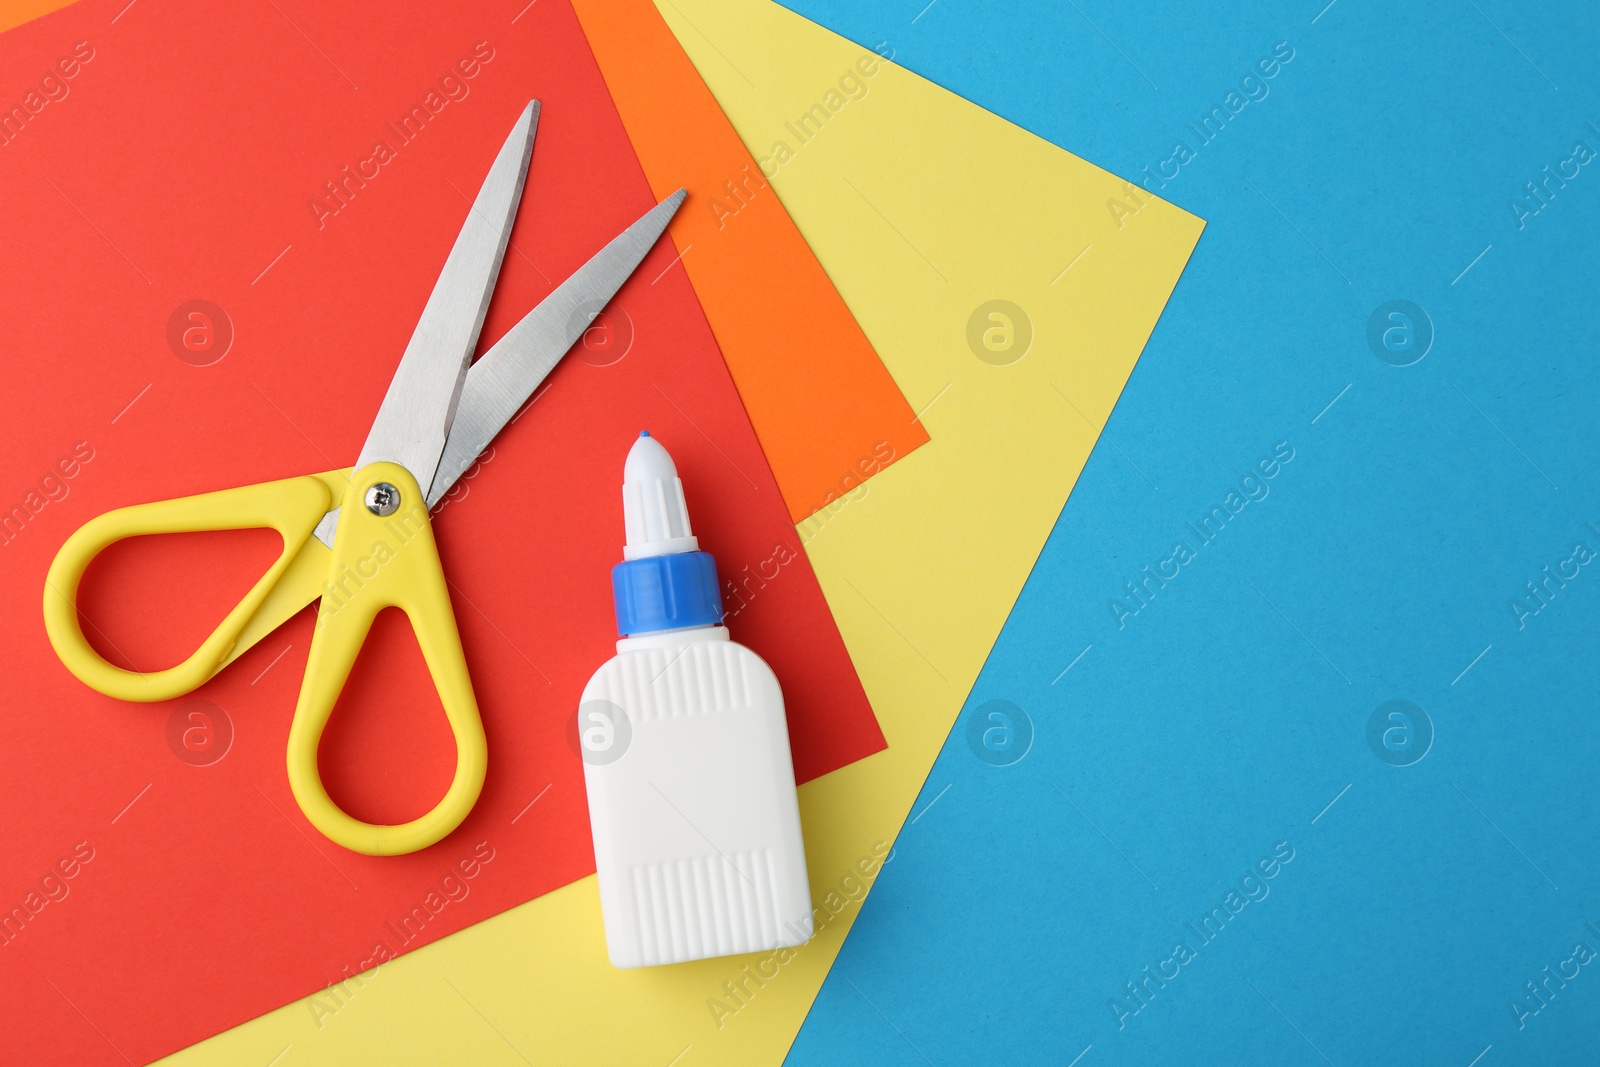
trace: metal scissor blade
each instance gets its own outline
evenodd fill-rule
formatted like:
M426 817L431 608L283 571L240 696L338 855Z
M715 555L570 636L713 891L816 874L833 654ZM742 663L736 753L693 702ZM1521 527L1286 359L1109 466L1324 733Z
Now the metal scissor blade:
M468 366L480 333L523 190L537 126L540 104L532 100L522 113L485 178L397 368L356 463L358 468L379 460L395 462L407 468L422 486L431 483L455 420ZM317 526L316 536L331 547L338 520L337 508Z
M455 420L426 498L430 507L437 503L515 414L631 275L662 234L687 194L682 188L650 210L596 254L517 323L469 369Z

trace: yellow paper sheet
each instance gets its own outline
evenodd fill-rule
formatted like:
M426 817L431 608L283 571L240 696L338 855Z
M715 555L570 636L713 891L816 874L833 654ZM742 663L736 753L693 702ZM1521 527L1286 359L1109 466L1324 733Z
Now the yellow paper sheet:
M595 881L585 879L397 960L313 999L292 1004L171 1057L174 1064L521 1063L677 1065L780 1063L859 909L858 869L873 870L898 831L1203 227L1201 221L799 17L762 0L671 0L662 11L932 436L932 442L875 476L860 492L801 524L802 536L888 740L888 750L802 787L800 796L819 935L787 957L748 956L625 973L606 962Z

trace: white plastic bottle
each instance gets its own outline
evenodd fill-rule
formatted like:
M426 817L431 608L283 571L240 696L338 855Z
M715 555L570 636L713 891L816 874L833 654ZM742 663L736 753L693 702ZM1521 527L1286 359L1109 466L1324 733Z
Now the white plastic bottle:
M633 445L625 464L623 490L627 548L612 574L619 634L616 656L599 669L583 691L578 723L607 946L613 966L628 968L795 946L811 938L813 919L782 694L773 672L759 656L728 638L714 562L692 534L681 481L666 449L645 431Z

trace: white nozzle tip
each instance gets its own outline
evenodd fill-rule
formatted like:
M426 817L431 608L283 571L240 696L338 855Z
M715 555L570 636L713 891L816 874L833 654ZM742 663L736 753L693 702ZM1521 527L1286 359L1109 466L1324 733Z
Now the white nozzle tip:
M624 483L654 479L676 480L677 476L676 467L670 455L658 440L644 432L633 443L626 460L624 470Z
M627 540L623 557L631 559L698 550L698 541L692 534L681 481L671 456L657 439L642 431L631 447L624 468L624 516Z

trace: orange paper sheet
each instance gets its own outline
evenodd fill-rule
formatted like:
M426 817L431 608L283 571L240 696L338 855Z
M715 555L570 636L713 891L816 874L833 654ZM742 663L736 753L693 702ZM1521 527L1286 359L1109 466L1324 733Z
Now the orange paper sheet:
M574 0L575 9L648 179L658 198L686 185L692 198L670 230L794 520L799 521L855 489L868 477L929 439L745 145L649 0Z

